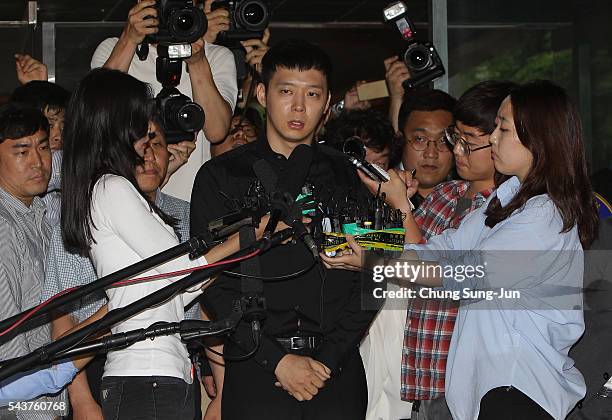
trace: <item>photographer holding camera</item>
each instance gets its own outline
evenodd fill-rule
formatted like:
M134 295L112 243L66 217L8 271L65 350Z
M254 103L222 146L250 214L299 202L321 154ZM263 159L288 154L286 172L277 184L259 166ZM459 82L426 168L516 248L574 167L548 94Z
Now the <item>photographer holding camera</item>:
M191 44L191 57L183 59L188 66L182 66L180 82L177 87L181 93L190 97L201 106L206 116L202 135L198 134L195 150L187 163L177 171L164 187L164 192L185 200L189 200L195 175L202 164L210 158L210 149L205 140L215 143L223 140L229 130L231 118L237 97L236 70L233 55L224 47L212 44L216 40L218 33L229 29L229 12L224 9L211 10L212 0L205 0L204 5L204 12L208 21L208 28L204 36ZM91 68L102 67L124 71L142 81L150 84L156 95L163 88L156 78L156 61L158 54L155 43L144 61L135 56L138 45L145 41L145 37L157 34L160 30L160 22L162 18L158 14L155 0L144 0L138 2L129 12L125 27L120 37L106 39L97 48L92 58ZM182 142L178 145L187 147L190 142ZM184 0L186 6L193 4L190 0Z
M401 60L399 56L393 56L384 60L385 72L385 78L388 88L390 101L389 110L389 118L395 131L398 133L401 129L398 124L399 111L403 102L405 91L403 83L411 77L410 72L405 63Z
M416 36L416 26L409 16L407 6L402 0L387 5L383 10L383 19L391 27L397 30L407 45L404 51L397 56L391 57L384 61L385 69L385 76L391 100L389 111L389 117L397 133L403 128L398 125L398 118L405 93L409 89L427 85L432 81L444 75L446 71L439 55L431 42L418 40Z

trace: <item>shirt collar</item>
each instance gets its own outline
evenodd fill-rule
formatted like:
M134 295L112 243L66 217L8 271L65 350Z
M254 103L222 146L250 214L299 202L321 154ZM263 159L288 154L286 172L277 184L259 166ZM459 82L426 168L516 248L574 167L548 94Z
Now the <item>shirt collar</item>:
M156 194L155 205L159 208L161 209L163 205L164 199L164 197L163 197L160 189L158 187Z
M477 199L481 199L483 202L487 200L490 195L495 191L495 187L492 187L492 188L478 192L475 195L475 200Z
M470 182L468 181L457 180L453 186L452 195L455 197L464 197L470 186ZM474 198L475 200L479 198L486 200L491 194L495 190L495 186L491 188L486 190L480 191L475 193Z
M497 197L499 198L501 206L504 207L512 200L520 188L521 184L519 180L516 176L513 176L498 187L497 192Z
M454 197L464 197L469 187L470 183L468 181L464 181L458 180L460 181L455 182L453 186L453 190L452 193Z
M19 215L24 215L30 213L44 213L45 207L46 209L44 202L38 197L34 197L32 204L28 207L22 202L18 199L7 192L4 189L0 188L0 202L4 203L10 209L15 212Z
M258 137L257 141L257 150L261 153L262 157L268 158L272 158L274 161L283 162L288 159L283 155L274 151L271 147L264 133ZM313 140L313 143L309 146L313 148L313 161L317 156L319 147L317 146L317 142Z

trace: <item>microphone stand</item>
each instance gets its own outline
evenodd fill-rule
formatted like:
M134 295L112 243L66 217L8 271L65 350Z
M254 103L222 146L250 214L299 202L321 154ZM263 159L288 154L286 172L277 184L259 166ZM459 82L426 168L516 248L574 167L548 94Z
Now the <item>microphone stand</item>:
M231 333L235 328L242 317L242 309L236 308L227 319L215 322L192 320L185 320L178 322L158 322L153 324L148 327L110 335L78 345L65 351L49 356L48 362L51 362L93 353L104 353L109 351L128 347L134 343L148 339L154 340L154 337L172 335L178 333L183 341L187 341L206 336L217 336ZM2 363L7 364L18 359L13 359Z
M4 343L19 333L28 330L32 322L38 318L68 303L76 300L97 290L105 288L123 279L130 278L173 259L188 253L191 258L195 258L207 252L216 243L208 232L204 234L195 236L183 243L124 268L101 278L64 295L58 297L45 306L41 308L29 319L10 333L5 336L0 338L0 343ZM12 325L19 319L35 308L31 308L4 320L0 321L0 331L3 331Z
M127 319L153 306L163 303L189 288L222 271L227 267L220 265L199 270L163 288L124 307L115 309L109 312L102 318L70 334L39 348L31 353L11 361L0 369L0 381L6 379L19 372L30 369L40 364L46 364L58 354L64 356L65 352L75 347L91 335L110 329L110 327ZM256 251L266 250L273 246L277 245L290 238L293 234L293 229L288 228L276 233L269 238L264 238L224 259L225 260L242 257ZM255 318L252 321L254 332L259 333L259 322ZM255 309L250 307L243 312L252 313ZM240 305L246 306L250 303L243 300ZM172 258L157 262L161 264ZM135 265L144 263L148 259Z

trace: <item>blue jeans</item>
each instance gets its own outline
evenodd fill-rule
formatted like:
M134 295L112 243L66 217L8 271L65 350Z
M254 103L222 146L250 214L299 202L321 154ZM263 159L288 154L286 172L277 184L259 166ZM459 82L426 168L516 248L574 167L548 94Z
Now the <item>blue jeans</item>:
M161 376L141 377L129 377L111 376L102 378L101 391L102 412L105 420L121 420L154 419L161 420L194 419L194 403L193 386L178 378Z

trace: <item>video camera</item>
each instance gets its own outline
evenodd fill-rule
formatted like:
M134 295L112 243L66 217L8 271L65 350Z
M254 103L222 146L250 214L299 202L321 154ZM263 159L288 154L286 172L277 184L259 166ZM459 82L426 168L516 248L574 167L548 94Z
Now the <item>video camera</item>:
M261 38L265 29L269 25L270 13L266 1L262 0L223 0L212 3L212 9L226 8L230 14L230 29L218 34L217 41L222 44L228 41L237 41L257 38Z
M383 11L383 15L385 22L395 25L402 36L404 40L408 42L408 46L401 56L403 60L410 72L411 78L404 82L404 89L413 88L426 84L445 74L445 68L435 48L431 42L420 42L414 39L416 32L414 23L408 18L406 6L402 1L398 1L387 6Z

